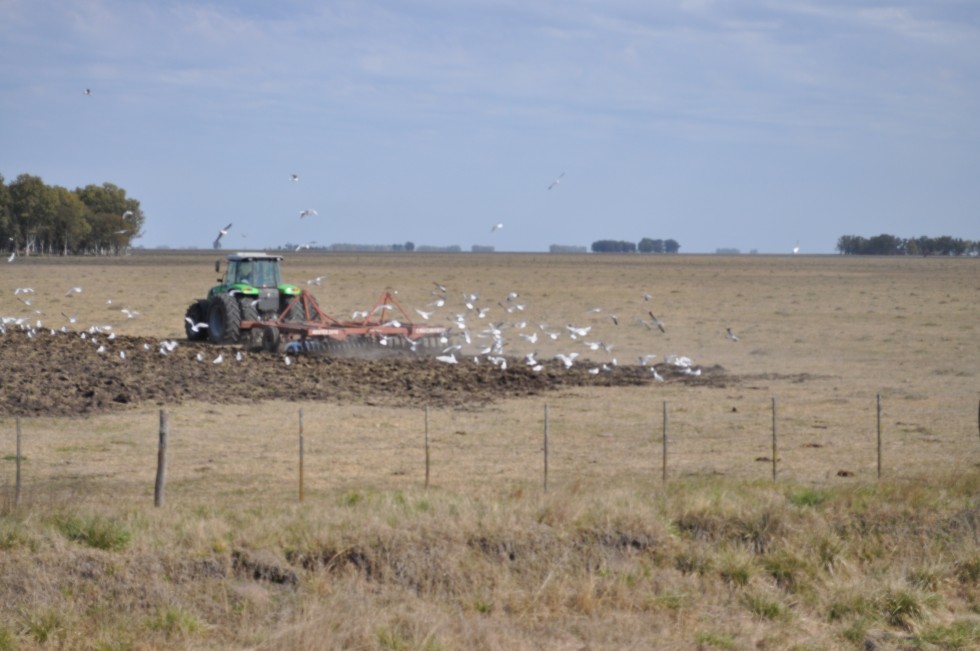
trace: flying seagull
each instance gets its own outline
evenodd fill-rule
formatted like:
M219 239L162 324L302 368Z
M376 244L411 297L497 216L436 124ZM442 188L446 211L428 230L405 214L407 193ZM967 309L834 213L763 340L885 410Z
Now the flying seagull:
M665 328L663 324L651 311L647 311L653 321L654 325L656 325L661 332L666 333Z
M559 176L554 179L549 185L547 189L550 190L559 184L562 178L565 174L565 172L562 172Z
M91 96L92 94L92 93L91 89L87 88L83 91L83 94L87 96Z
M727 339L737 342L739 339L732 331L730 327L726 329L726 335Z
M230 223L222 229L220 229L217 237L214 241L213 246L216 249L220 249L221 245L220 243L223 236L227 235L228 231L232 228L232 223Z
M491 229L491 233L503 228L503 223L496 223Z
M299 175L297 174L291 174L291 177L290 177L293 182L298 182L299 180Z
M305 209L305 210L299 212L300 218L304 218L312 215L314 216L318 215L317 211L313 209Z

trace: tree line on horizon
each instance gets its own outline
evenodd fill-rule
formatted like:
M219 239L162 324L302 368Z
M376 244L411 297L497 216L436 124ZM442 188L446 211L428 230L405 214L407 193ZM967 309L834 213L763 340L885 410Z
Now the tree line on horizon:
M141 235L144 219L139 200L128 197L125 190L111 183L93 184L71 190L61 186L45 184L40 177L22 173L8 185L0 174L0 249L26 256L38 254L57 255L111 255L120 253L130 247L133 240Z
M675 239L655 239L644 237L637 243L621 240L599 240L592 243L591 248L592 252L599 253L677 253L681 246Z
M887 233L867 238L855 235L845 235L840 237L837 244L837 251L844 255L934 255L955 256L980 254L980 241L973 241L947 236L934 237L922 236L915 238L901 238Z

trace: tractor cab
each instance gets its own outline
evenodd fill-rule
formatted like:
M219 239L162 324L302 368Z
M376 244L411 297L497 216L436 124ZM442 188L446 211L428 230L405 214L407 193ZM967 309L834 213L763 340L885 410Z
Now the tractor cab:
M261 257L251 256L245 257L233 256L229 258L224 281L226 285L246 285L258 288L272 288L277 287L281 284L280 262L282 258L278 256L265 256Z

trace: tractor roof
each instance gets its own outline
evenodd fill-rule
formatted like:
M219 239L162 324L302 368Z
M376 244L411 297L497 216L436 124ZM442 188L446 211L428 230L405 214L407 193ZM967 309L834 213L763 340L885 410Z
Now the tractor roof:
M281 261L283 256L261 252L236 252L238 253L227 255L227 261L263 260L276 260Z

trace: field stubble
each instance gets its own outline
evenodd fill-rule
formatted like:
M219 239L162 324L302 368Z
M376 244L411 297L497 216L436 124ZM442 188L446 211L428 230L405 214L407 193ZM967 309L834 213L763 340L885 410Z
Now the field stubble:
M869 604L908 583L907 575L888 571L871 587L858 587L866 572L835 570L810 596L786 595L762 579L761 564L775 560L745 550L741 535L684 549L597 545L580 558L567 541L540 542L534 533L543 523L557 536L580 536L583 529L639 540L676 541L672 527L693 511L754 525L778 489L745 488L771 477L771 400L777 401L779 479L788 485L860 495L876 476L876 393L883 397L884 477L909 487L977 476L980 460L977 425L980 281L977 260L780 257L288 254L283 273L293 282L326 275L314 292L325 310L342 318L369 305L389 287L409 309L430 303L437 282L450 288L443 318L461 310L463 293L477 292L492 322L592 325L590 338L610 344L621 366L646 353L688 355L699 365L721 368L726 382L700 387L674 382L612 387L576 386L430 408L432 493L421 492L425 398L394 406L378 400L249 402L245 386L242 401L120 404L82 419L39 415L24 420L25 507L10 509L14 419L2 418L7 512L22 514L4 532L7 549L39 549L54 584L79 580L52 558L67 552L74 561L125 566L159 591L123 608L148 633L148 644L318 647L327 628L340 633L335 639L374 648L575 648L585 639L595 648L625 648L637 640L663 640L663 648L739 648L762 641L787 648L812 637L830 644L864 643L876 626L890 628ZM183 310L213 282L213 254L138 254L122 260L27 260L5 267L0 288L0 314L36 317L56 328L77 313L78 328L110 322L121 336L181 339ZM485 527L506 556L519 538L534 555L556 554L575 565L597 552L594 566L534 565L528 582L471 559L460 562L451 587L422 586L390 575L380 593L363 580L370 566L342 551L375 538L403 574L430 581L447 567L407 551L418 548L460 554L449 527L434 523L430 508L466 530L466 549ZM139 533L121 562L100 551L77 551L48 528L65 511L91 514ZM0 622L0 639L39 642L48 612L38 589L11 598L22 609ZM151 512L158 410L171 413L167 509ZM565 338L529 345L511 333L511 356L536 351L541 359L574 349L598 362L610 359ZM344 573L307 573L289 549L338 553ZM302 576L300 596L275 582L246 580L256 567L285 568ZM671 499L660 484L663 402L669 414L668 479L689 484ZM68 610L51 632L76 641L92 631L83 611ZM298 409L304 413L306 503L296 506ZM945 618L960 621L977 594L945 592ZM544 404L549 405L549 495L541 495ZM794 517L780 538L787 554L802 554L795 531L806 526ZM867 555L895 560L894 551L856 550L837 540L848 564ZM976 562L976 522L973 545L936 564ZM156 585L167 573L191 576L187 590ZM833 594L851 591L868 602L831 604ZM519 314L503 312L512 290L527 307ZM15 287L35 288L32 307L15 300ZM930 552L901 560L924 573ZM822 620L833 607L855 611L832 624ZM119 633L120 619L106 615L105 638ZM645 325L651 311L665 323L666 334ZM718 574L730 586L721 590L703 577ZM112 597L82 581L103 602ZM816 532L833 548L835 535ZM206 574L211 557L222 567ZM465 616L447 615L462 604ZM729 326L741 340L725 339ZM122 307L141 313L129 320ZM78 284L83 294L64 295Z

